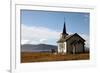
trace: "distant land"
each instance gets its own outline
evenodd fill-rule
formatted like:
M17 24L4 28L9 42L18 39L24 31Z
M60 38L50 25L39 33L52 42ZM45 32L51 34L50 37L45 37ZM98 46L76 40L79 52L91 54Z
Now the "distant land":
M24 44L22 45L21 46L21 52L51 52L52 48L53 49L57 50L57 46L55 45L43 44L36 44L38 45L30 44Z
M36 44L38 45L30 44L24 44L22 45L21 46L21 52L51 52L52 48L53 49L57 50L57 46L55 45L43 44ZM85 50L86 52L90 50L89 49L88 47L85 47Z

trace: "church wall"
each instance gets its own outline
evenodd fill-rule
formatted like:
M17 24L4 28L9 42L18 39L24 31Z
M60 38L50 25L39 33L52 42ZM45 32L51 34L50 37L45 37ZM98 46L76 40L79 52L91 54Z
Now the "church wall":
M58 44L58 53L59 53L63 52L64 44L63 42L59 43Z
M72 53L72 49L73 51L71 44L70 46L71 41L67 41L67 53Z
M67 45L65 41L64 43L64 47L65 45L64 52L65 54L67 51Z
M66 42L61 42L63 43L58 43L58 53L63 53L61 52L66 53L66 47L67 49L66 44Z
M69 53L73 53L73 46L71 44L75 39L76 41L79 40L83 41L81 38L77 36L75 36L71 37L67 42L68 42L68 51ZM76 51L75 49L76 53L79 52L83 52L83 44L81 43L76 45Z
M76 51L78 53L83 52L83 44L79 43L81 44L77 44L76 47L77 48Z
M60 43L58 43L58 53L61 52L60 45Z

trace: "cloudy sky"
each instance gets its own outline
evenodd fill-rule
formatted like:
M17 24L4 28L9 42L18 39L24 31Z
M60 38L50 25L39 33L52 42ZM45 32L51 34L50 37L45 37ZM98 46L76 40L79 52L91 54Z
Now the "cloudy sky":
M21 10L21 44L38 44L43 43L48 44L57 45L56 41L59 39L59 36L63 29L64 21L64 17L65 19L66 25L66 29L67 33L71 34L76 33L77 33L81 36L86 40L86 46L89 46L89 13L85 13L71 12L58 12L42 11L26 10Z

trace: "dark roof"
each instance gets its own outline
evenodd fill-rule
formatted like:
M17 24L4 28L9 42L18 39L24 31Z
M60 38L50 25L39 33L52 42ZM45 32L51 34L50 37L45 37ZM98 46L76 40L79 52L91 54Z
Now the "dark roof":
M66 34L66 26L64 21L63 33L64 34Z
M63 32L61 33L68 35L68 33L66 33L66 24L64 20Z
M76 35L80 37L84 42L85 40L83 38L76 33L74 34L68 35L64 38L60 38L57 42L57 43L62 42L69 40L72 36Z

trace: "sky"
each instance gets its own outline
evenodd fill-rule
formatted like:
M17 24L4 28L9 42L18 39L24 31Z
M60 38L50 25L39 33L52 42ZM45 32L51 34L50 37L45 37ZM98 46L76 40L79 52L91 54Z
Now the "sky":
M86 44L88 47L89 45L89 16L90 18L89 13L84 13L80 12L82 13L76 12L60 12L46 11L42 11L26 10L21 10L21 43L24 44L38 44L43 43L55 45L58 43L56 43L59 38L59 36L63 29L64 22L65 20L66 26L66 32L70 34L77 33L81 36L87 41Z

